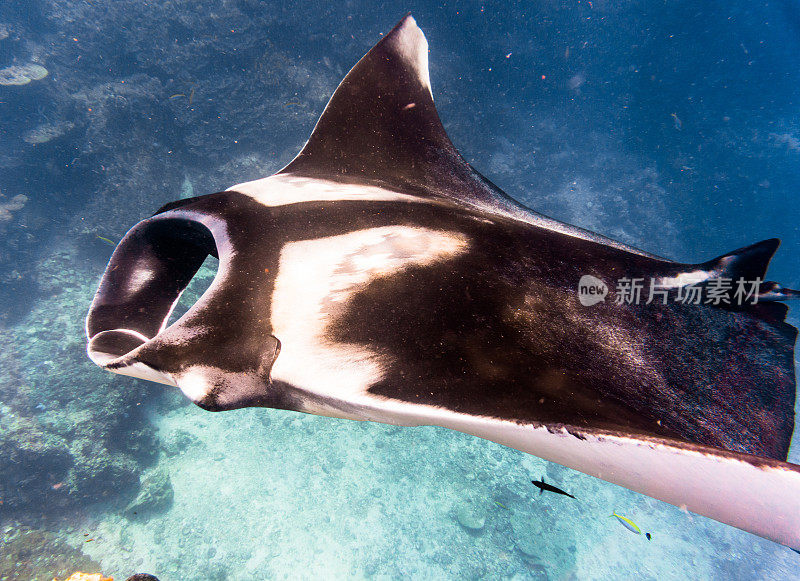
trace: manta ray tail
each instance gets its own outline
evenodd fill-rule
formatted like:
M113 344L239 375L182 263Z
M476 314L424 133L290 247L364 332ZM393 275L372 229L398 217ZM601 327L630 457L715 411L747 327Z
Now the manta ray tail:
M781 321L785 319L788 308L784 305L774 304L774 302L800 298L800 291L786 288L776 282L764 280L771 259L780 245L780 239L772 238L736 250L702 264L703 269L712 273L717 278L726 279L731 282L728 300L732 304L740 303L735 293L743 291L741 285L751 285L756 289L753 296L747 302L752 304L751 310L765 318Z
M717 272L719 276L736 280L743 278L748 281L760 279L765 275L770 261L780 245L780 240L776 238L771 238L736 250L714 259L704 264L707 269Z

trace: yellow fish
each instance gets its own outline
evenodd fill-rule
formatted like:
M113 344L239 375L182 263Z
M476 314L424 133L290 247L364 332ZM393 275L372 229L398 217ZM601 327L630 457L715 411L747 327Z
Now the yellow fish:
M628 518L624 516L619 515L615 512L610 516L615 518L627 529L632 532L636 534L641 534L641 531L637 525L633 521Z
M111 245L112 246L116 247L116 243L109 239L105 237L98 235L97 234L97 238Z
M671 116L673 120L674 126L676 130L681 131L682 129L682 122L676 113L671 113Z

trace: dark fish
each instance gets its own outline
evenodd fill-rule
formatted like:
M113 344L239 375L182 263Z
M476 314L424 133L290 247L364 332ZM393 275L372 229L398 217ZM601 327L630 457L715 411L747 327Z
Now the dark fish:
M574 496L559 488L552 485L546 483L543 477L541 481L537 481L533 480L531 481L536 487L540 489L540 495L545 491L551 492L567 496L574 499Z

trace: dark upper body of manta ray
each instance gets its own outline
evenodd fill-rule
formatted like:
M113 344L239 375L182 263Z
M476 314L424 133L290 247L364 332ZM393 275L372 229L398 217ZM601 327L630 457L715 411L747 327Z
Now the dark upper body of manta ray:
M87 317L88 354L98 365L115 372L178 386L193 401L209 411L261 406L405 425L435 424L477 435L582 471L800 549L800 466L785 462L793 429L795 329L784 322L787 307L775 301L795 294L774 283L761 284L760 293L739 305L730 289L714 305L710 293L698 304L677 300L691 285L709 293L716 280L762 280L778 242L771 239L701 264L675 263L544 217L516 203L465 163L448 139L434 107L427 69L427 41L409 15L353 68L335 92L305 147L287 167L271 177L234 186L227 191L173 203L133 227L115 250ZM652 281L667 294L649 303L621 300L622 290L612 290L603 302L583 307L576 288L583 275L592 275L611 288L622 278ZM219 258L218 274L209 289L183 317L167 327L168 318L180 294L209 253Z

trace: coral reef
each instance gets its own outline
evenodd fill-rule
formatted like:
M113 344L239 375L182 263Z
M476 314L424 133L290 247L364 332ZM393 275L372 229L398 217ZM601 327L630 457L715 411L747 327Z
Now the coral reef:
M10 406L4 404L0 410L0 498L3 512L14 512L24 508L37 510L44 506L56 507L62 504L66 491L61 490L73 461L66 441L57 435L44 430L38 422L31 418L21 417L12 411Z
M106 577L99 573L93 574L86 573L82 572L75 572L63 581L113 581L114 578ZM52 581L58 581L56 578Z
M40 80L46 77L49 73L48 69L38 64L30 63L23 65L15 65L0 69L0 85L25 85L35 80Z
M11 221L13 216L12 213L22 209L28 200L27 196L23 194L18 194L9 199L8 199L0 192L0 225L7 222Z

